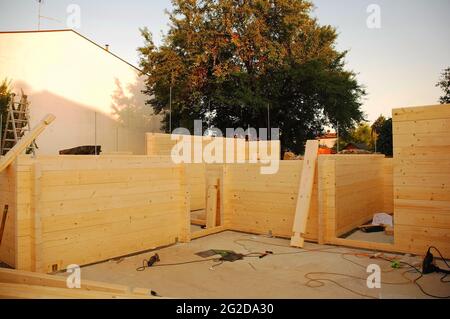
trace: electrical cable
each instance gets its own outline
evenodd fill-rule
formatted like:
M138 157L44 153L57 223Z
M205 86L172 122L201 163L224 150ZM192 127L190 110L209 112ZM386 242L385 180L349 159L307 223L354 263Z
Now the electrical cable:
M401 261L398 262L411 268L401 274L409 282L397 283L391 283L383 282L381 283L394 285L405 284L413 284L417 286L423 294L433 298L442 299L448 299L450 296L439 296L428 293L423 288L418 282L423 276L422 272L416 267L408 263ZM318 252L336 254L340 254L344 260L355 264L361 267L366 267L345 257L347 255L359 256L371 258L376 258L391 262L393 262L396 258L389 259L382 255L377 257L369 254L359 253L339 252L327 251L337 247L332 247L330 248L310 250L303 248L304 251L288 253L274 253L273 255L291 255L309 252ZM234 242L248 250L246 246L238 242L240 241L246 241L288 248L288 246L249 239L236 239ZM374 298L373 296L369 296L355 291L347 287L345 287L333 280L327 278L321 280L332 282L342 288L364 297ZM416 279L412 280L404 276L407 272L408 273L414 270L421 275ZM305 284L309 287L312 287L307 284L312 281L319 282L324 285L319 279L313 279L306 276L313 274L318 274L316 273L307 273L304 277L310 280ZM446 265L449 265L443 256L437 248L433 246L428 248L436 250ZM329 273L323 272L320 274L328 274L345 276L354 278L354 276L350 275L335 273ZM447 273L439 280L443 283L449 283L450 281L443 280L449 275ZM382 270L382 272L391 272L395 270L393 268L392 271ZM359 279L365 280L367 279L358 277Z
M401 261L398 262L408 265L408 266L413 268L405 273L409 273L413 271L417 272L419 275L420 276L415 279L411 281L420 289L422 293L430 297L440 299L450 299L450 295L446 296L439 296L431 294L425 291L423 287L419 284L419 280L423 278L424 276L423 272L419 269L416 267L408 263ZM443 282L442 280L447 276L445 275L446 276L442 277L440 281Z
M438 249L434 246L431 246L430 245L429 250L433 249L437 251L440 256L445 264L446 264L449 269L450 267L450 266L447 262L446 260Z
M210 261L216 261L219 259L217 258L209 258L211 259L206 259L189 261L176 263L164 264L155 264L151 266L151 268L156 267L175 266L183 265L188 264L200 263ZM150 268L147 266L148 260L146 259L143 260L143 265L140 267L136 268L136 271L143 271L147 268Z
M286 255L294 255L309 252L320 252L340 255L343 259L360 267L366 268L366 266L345 257L346 256L373 258L384 260L390 262L396 261L396 257L392 258L387 258L382 254L378 256L372 254L355 252L341 252L329 251L332 249L340 249L340 247L326 247L328 248L311 249L302 248L302 251L279 253L275 253L267 251L265 253L257 252L253 252L243 255L243 258L261 258L271 254L275 256ZM330 282L338 286L343 289L365 298L379 299L376 297L364 294L350 288L344 286L335 280L327 278L311 278L312 275L328 275L341 276L366 281L366 278L356 276L347 274L331 272L310 272L303 275L308 280L305 286L312 288L317 288L325 285L324 281ZM416 267L404 261L398 261L398 263L408 266L408 270L401 274L408 282L392 282L382 281L381 284L392 285L400 285L413 284L417 286L424 295L434 298L441 299L448 299L450 296L439 296L431 294L425 291L418 281L424 277L422 272ZM220 261L209 268L212 270L222 265L224 261L217 258L211 258L209 259L197 260L167 264L155 264L150 267L157 267L174 266L213 261ZM238 243L241 241L255 242L261 244L286 248L292 248L285 245L264 242L251 239L237 239L233 241L248 251L250 251L244 244ZM413 280L404 275L413 271L419 273L419 277ZM143 271L147 268L148 260L144 259L143 266L136 268L137 271ZM428 249L435 249L448 267L448 264L440 252L436 247L432 246ZM450 281L443 280L449 275L447 273L439 280L443 283L449 283ZM396 271L395 269L389 270L380 270L385 273ZM320 284L314 286L313 283ZM400 266L400 268L406 268Z

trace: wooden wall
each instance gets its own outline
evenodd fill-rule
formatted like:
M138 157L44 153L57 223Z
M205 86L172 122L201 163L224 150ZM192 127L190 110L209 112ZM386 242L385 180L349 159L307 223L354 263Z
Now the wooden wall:
M218 137L212 138L199 136L173 135L182 138L191 138L191 147L193 150L195 144L204 149L214 141L216 143L223 146L223 155L219 163L226 163L227 161L227 153L229 153L228 158L232 160L227 162L235 162L239 159L247 161L251 159L257 160L274 159L280 159L281 154L280 141L255 141L245 142L245 140L241 139ZM156 156L170 156L173 148L176 145L177 141L172 139L172 134L152 133L147 133L146 135L147 155ZM237 150L240 145L244 146L245 150L242 158L238 157ZM203 162L200 159L199 163Z
M383 210L384 212L389 214L394 213L394 183L393 179L394 171L394 158L385 158L383 161L383 174L384 178L383 187L383 205L384 203Z
M227 164L224 169L224 195L225 225L233 230L261 234L266 234L270 232L275 236L290 238L292 234L292 230L303 161L280 161L280 167L278 173L273 175L262 175L260 171L262 164ZM312 197L311 209L308 224L306 238L310 240L317 240L318 222L318 211L317 176Z
M403 250L424 254L429 246L434 245L443 253L445 257L450 258L450 105L440 105L436 106L394 109L393 111L394 153L394 191L395 229L395 244Z
M193 136L177 135L177 137L190 139L191 147L192 152L194 149L194 142L201 146L202 149L206 148L213 141L217 142L217 145L223 145L224 152L222 157L218 164L222 164L227 162L227 154L232 150L226 147L232 143L233 147L231 155L228 155L231 159L236 161L240 159L247 162L252 157L255 161L263 159L280 159L280 141L260 142L255 141L247 142L241 139L227 138L219 137L215 138L196 136L197 141L193 141ZM191 211L204 210L206 203L206 165L210 166L215 164L206 164L200 159L198 163L193 161L193 163L187 165L187 181L190 188L191 202ZM171 152L177 141L172 139L172 134L152 133L146 133L147 155L154 156L168 156L170 161ZM246 148L242 158L238 157L237 149L239 142Z
M206 197L205 193L206 191L206 168L205 164L187 164L186 167L186 175L187 183L189 188L190 196L190 210L193 211L201 210L205 209Z
M17 217L18 223L16 268L22 270L31 270L41 272L51 272L55 264L58 270L63 269L70 264L83 265L154 248L174 243L178 240L188 240L189 214L187 208L186 187L184 167L180 165L175 165L165 159L140 156L60 157L39 157L35 160L24 156L17 161L18 169L18 189L23 189L24 193L18 193L18 204Z
M335 164L335 183L336 187L335 191L336 211L335 221L336 223L336 236L338 237L372 220L374 214L379 213L384 211L384 155L338 155L333 157Z
M16 185L15 181L16 173L16 165L11 165L0 173L0 226L3 221L3 214L5 205L9 205L3 236L0 247L0 260L13 268L15 265L15 221L16 199Z
M313 191L311 209L308 221L306 239L316 241L332 243L334 238L342 235L371 220L375 213L386 212L392 203L392 199L387 198L386 191L392 183L392 173L389 169L391 161L382 155L324 155L319 157ZM277 174L271 175L260 175L261 164L226 164L224 170L225 200L225 225L233 230L262 234L266 234L270 232L275 236L291 238L292 234L292 228L303 161L280 161L280 168Z

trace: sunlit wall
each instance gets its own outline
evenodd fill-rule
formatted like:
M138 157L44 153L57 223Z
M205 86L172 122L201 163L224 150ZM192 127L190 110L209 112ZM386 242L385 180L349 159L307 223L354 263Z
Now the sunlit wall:
M58 154L59 150L85 145L101 145L104 153L121 152L131 152L135 154L145 154L145 132L160 132L160 116L153 115L150 107L145 104L146 96L142 94L143 80L137 69L75 32L69 30L65 31L5 33L0 33L0 80L7 78L11 80L14 91L19 94L23 90L31 102L30 115L32 128L46 113L53 113L58 119L37 139L38 153L48 155Z

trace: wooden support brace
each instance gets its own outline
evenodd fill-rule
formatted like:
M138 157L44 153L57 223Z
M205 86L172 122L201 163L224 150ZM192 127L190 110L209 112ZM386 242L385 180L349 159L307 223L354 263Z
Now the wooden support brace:
M13 163L17 156L21 154L45 129L46 127L54 121L56 117L52 114L48 114L28 133L23 136L20 140L4 157L0 159L0 173L6 168L12 163Z
M7 216L9 207L9 205L5 205L1 222L0 227L0 245L1 245L3 237L5 227L6 223Z
M216 177L212 177L208 179L206 210L206 227L207 229L216 227L217 219L217 211L218 203L217 205L219 179Z
M315 174L316 160L317 162L319 143L315 140L307 141L304 161L300 183L293 227L293 235L291 239L291 246L298 247L303 247L304 243L303 235L306 231L307 221L309 213L313 188Z
M62 276L41 274L31 272L0 268L0 284L16 284L25 289L27 288L34 287L39 294L41 289L50 288L57 288L64 289L61 293L66 293L70 295L71 292L80 292L81 294L84 292L89 292L102 294L103 292L106 298L108 293L113 295L117 294L121 296L126 296L129 298L134 298L151 297L152 290L148 288L130 287L122 285L86 280L81 280L81 287L78 289L67 289L67 278ZM38 293L33 297L36 298L41 297Z

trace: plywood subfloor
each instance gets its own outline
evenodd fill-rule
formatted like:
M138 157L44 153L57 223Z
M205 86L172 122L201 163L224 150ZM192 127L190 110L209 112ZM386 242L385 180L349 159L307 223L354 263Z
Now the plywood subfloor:
M321 249L325 248L334 253L312 252L289 247L289 240L263 237L228 231L196 240L188 244L179 244L161 249L157 251L161 259L160 264L169 264L203 260L194 253L212 249L232 250L242 253L257 252L270 250L281 255L273 255L262 259L251 258L233 263L225 263L212 269L218 262L211 261L173 266L157 267L138 272L136 268L142 265L142 260L148 258L154 253L147 253L124 259L120 262L112 261L82 268L82 278L87 279L148 288L152 289L164 297L185 298L364 298L325 280L322 287L311 288L306 285L308 281L304 276L309 272L315 272L312 278L325 278L334 280L345 287L378 298L426 298L414 284L393 285L383 284L381 289L367 289L366 281L342 276L319 274L317 272L332 272L367 278L366 266L375 262L390 272L382 274L382 280L401 283L406 281L401 275L404 270L391 271L388 262L349 255L344 256L339 253L362 251L344 248L306 243L305 249ZM427 291L435 294L450 295L450 285L439 283L440 275L433 274L419 281ZM420 258L413 257L408 259L409 263L420 262Z

